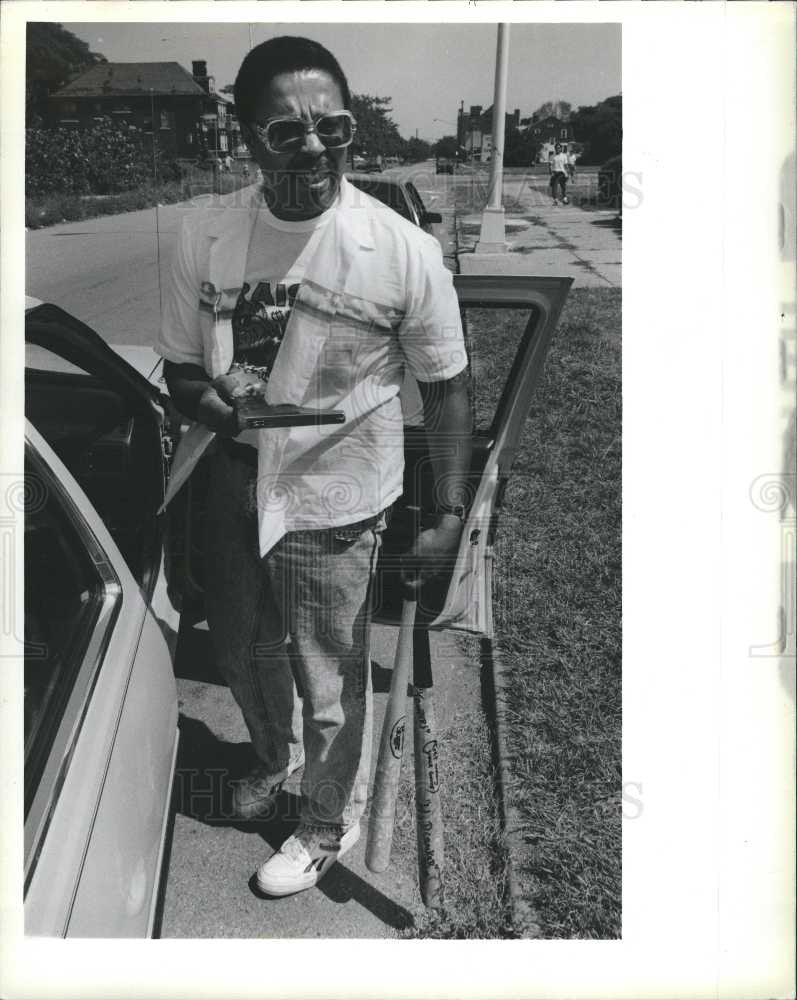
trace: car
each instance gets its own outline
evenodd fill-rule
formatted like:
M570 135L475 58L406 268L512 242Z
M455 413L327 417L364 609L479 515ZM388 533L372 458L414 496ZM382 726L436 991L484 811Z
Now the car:
M445 173L450 174L455 174L456 160L450 157L438 157L435 158L435 170L436 174L441 174Z
M348 180L359 188L389 207L414 224L442 241L441 234L435 231L434 227L442 224L442 217L440 213L427 210L420 195L412 182L393 177L377 178L361 173L347 173Z
M170 823L170 802L178 742L176 685L172 666L179 616L167 593L162 520L155 515L163 500L171 438L170 405L153 376L159 360L152 350L132 347L123 358L89 328L55 306L30 299L26 303L25 430L24 833L25 933L67 937L141 937L156 934Z
M25 651L24 845L26 934L66 937L142 937L158 933L159 902L169 855L170 805L178 742L178 716L173 663L186 622L201 620L204 575L201 525L204 499L202 462L164 514L158 515L183 423L163 389L161 362L150 348L111 348L100 335L55 305L30 301L26 312ZM456 275L453 280L466 321L474 403L473 452L464 530L452 569L424 590L419 606L429 627L492 636L492 548L502 499L532 396L572 278ZM431 485L418 387L408 375L401 394L405 420L404 495L395 503L378 565L375 620L395 624L400 614L399 558L417 529L416 511L429 505ZM506 310L508 334L497 347L493 339L496 310Z

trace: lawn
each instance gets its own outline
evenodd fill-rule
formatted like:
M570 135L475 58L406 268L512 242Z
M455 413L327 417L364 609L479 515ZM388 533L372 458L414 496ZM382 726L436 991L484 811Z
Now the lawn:
M516 842L516 867L525 899L535 911L544 938L613 938L621 934L621 292L614 289L580 289L570 292L528 420L506 496L496 547L495 608L498 643L508 680L506 703L510 783L506 797L521 814L522 834Z
M497 646L505 673L505 714L509 777L506 798L520 816L510 847L501 830L490 726L489 684L484 684L486 707L457 720L443 739L442 782L446 837L445 906L439 913L416 908L413 925L402 936L457 938L506 938L532 933L544 938L617 939L621 926L621 292L615 289L578 289L569 293L522 438L499 522L494 579ZM519 311L469 310L467 319L476 427L487 427L528 316ZM522 895L524 926L514 926L507 902L507 858L511 850L515 878ZM414 869L414 833L410 822L398 826L394 849L409 871ZM412 777L404 772L399 815L412 817ZM472 640L464 640L470 663L480 655Z

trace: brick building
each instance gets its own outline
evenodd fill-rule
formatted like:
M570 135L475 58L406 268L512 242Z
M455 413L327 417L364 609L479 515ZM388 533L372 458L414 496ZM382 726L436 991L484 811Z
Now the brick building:
M94 121L106 117L126 122L142 130L146 138L155 136L158 149L175 157L195 158L203 146L210 152L222 155L235 152L241 143L240 132L233 105L213 90L213 77L208 75L205 60L192 62L192 74L176 62L120 63L105 62L95 65L49 97L49 126L90 128Z
M483 110L481 105L472 106L466 115L463 104L458 111L457 124L457 139L459 147L465 150L465 159L486 162L492 158L493 106ZM505 138L520 126L520 111L516 108L513 113L505 115Z

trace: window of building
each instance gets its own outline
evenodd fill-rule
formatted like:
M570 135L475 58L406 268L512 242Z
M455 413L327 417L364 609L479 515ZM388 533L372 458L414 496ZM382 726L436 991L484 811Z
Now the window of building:
M165 110L161 110L160 115L160 130L171 130L174 126L174 116L172 112Z
M567 138L568 134L568 130L565 128L560 130L560 138L565 139Z

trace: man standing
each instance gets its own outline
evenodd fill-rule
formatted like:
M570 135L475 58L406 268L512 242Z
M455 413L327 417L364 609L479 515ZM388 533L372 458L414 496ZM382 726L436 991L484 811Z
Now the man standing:
M561 198L564 204L568 204L569 200L566 193L566 189L568 176L567 172L568 168L567 156L562 150L561 144L556 143L554 154L549 161L550 179L550 186L554 205L558 205L557 194L561 189Z
M454 555L461 534L465 475L469 464L471 423L464 347L457 298L436 241L345 181L345 153L356 131L347 79L331 52L307 39L282 36L251 49L239 69L234 96L243 136L262 172L263 185L220 199L217 206L187 218L178 244L159 343L171 396L182 413L217 432L211 470L206 557L206 608L216 659L244 715L258 763L234 788L233 809L245 820L269 815L285 777L304 764L299 827L257 872L257 885L267 894L284 895L312 886L357 841L367 796L371 742L370 614L373 574L387 510L402 492L403 444L400 390L405 366L418 380L437 490L431 520L406 557L406 587L416 588ZM345 424L239 432L235 393L260 390L265 380L265 401L343 410Z

